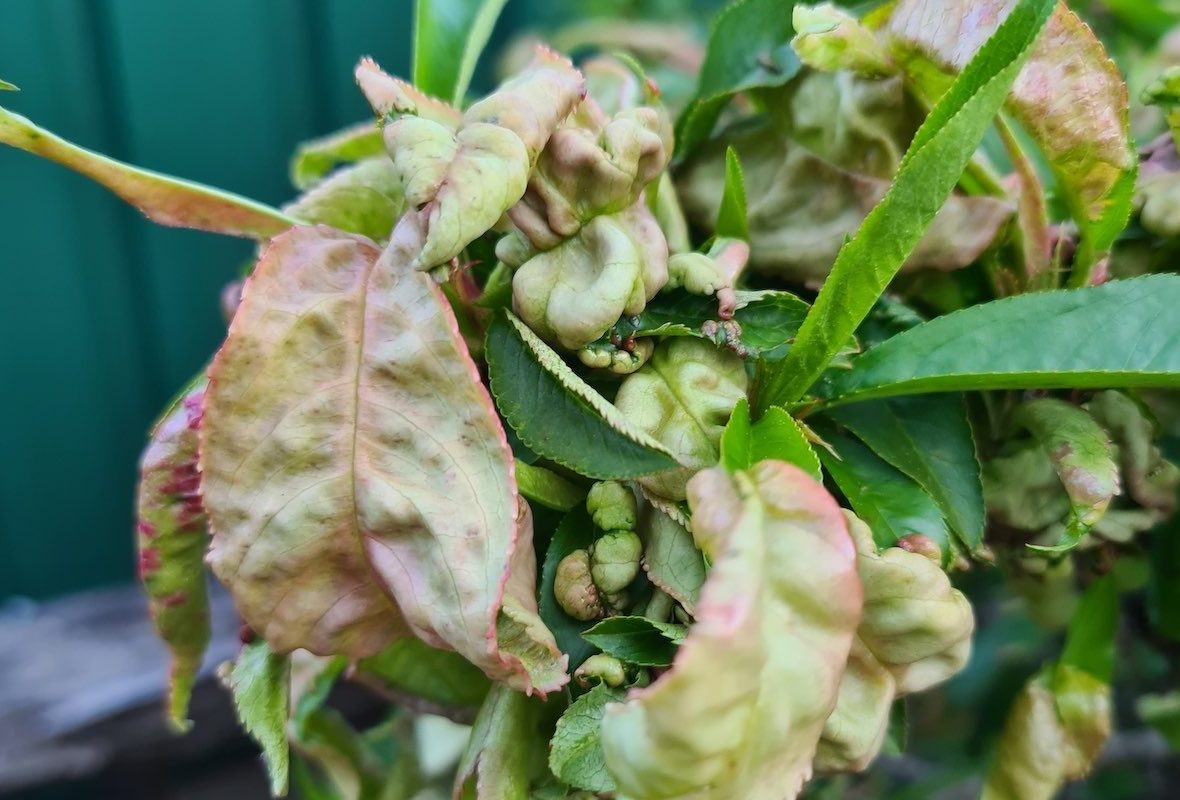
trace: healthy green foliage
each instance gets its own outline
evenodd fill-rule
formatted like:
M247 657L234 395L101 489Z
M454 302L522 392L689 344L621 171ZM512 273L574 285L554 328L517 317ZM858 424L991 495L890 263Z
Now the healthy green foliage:
M356 666L360 672L372 676L391 690L423 698L442 707L473 710L478 708L492 684L486 676L456 653L434 648L417 639L407 638L392 643L375 655L358 661Z

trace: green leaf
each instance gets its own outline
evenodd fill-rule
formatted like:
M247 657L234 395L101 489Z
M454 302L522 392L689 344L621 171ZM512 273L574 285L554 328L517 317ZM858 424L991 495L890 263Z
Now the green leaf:
M288 656L273 653L264 641L258 640L244 646L228 673L227 682L232 694L238 718L245 730L261 745L270 780L271 791L274 796L286 795L288 783L289 751L286 731L290 686L290 668Z
M678 646L686 636L686 626L651 620L644 617L627 616L609 618L598 623L583 633L583 637L598 647L604 652L626 662L642 666L667 666L672 664Z
M512 314L505 312L494 319L488 330L486 348L490 386L500 411L522 440L531 450L582 475L599 479L632 477L660 471L678 465L666 447L630 424L612 405L574 373L560 357Z
M736 152L729 146L726 150L724 191L714 230L714 234L718 237L732 238L748 241L750 237L747 213L747 201L742 168Z
M1055 398L1040 398L1024 403L1014 414L1013 421L1029 430L1048 456L1071 500L1071 516L1063 542L1049 547L1030 545L1033 549L1051 552L1063 552L1076 546L1087 531L1101 519L1114 496L1119 493L1119 470L1110 436L1084 409Z
M399 693L407 693L446 707L475 710L482 703L491 685L487 677L477 668L457 653L434 648L415 638L404 638L393 643L375 655L358 661L357 668L360 673L371 675L387 687Z
M565 515L553 535L542 567L538 601L540 617L553 633L560 650L569 656L568 668L571 672L596 651L595 647L582 638L582 634L592 624L573 619L558 604L554 594L555 576L559 562L573 551L590 547L599 534L583 504L578 504Z
M985 521L985 511L980 474L980 466L962 398L951 395L904 398L855 405L832 411L831 416L850 430L879 456L917 482L938 505L950 526L969 550L975 551L982 543Z
M427 94L445 99L456 105L462 104L478 60L489 39L506 0L419 0L416 4L414 41L413 80L416 87Z
M301 143L292 158L290 166L290 178L295 187L301 190L307 190L322 179L338 165L352 163L373 157L386 155L381 128L370 119L348 127L323 137Z
M703 555L697 548L692 535L682 522L687 522L687 514L681 522L649 502L640 521L640 533L644 543L643 567L651 582L682 605L690 614L694 614L706 573Z
M921 534L938 543L944 554L948 551L950 535L946 522L937 504L918 484L875 454L868 448L852 437L819 428L820 433L833 452L820 448L818 453L823 465L858 516L870 526L879 548L893 547L899 539L910 534Z
M838 403L915 393L996 389L1048 388L1180 387L1180 317L1173 312L1180 300L1180 276L1156 275L1125 281L1114 281L1098 287L1029 294L979 305L938 318L901 333L855 359L851 370L835 376L826 393Z
M802 397L844 345L908 257L953 190L1000 107L1055 4L1054 0L1020 0L994 35L984 45L934 107L915 135L888 193L863 222L855 237L842 248L791 350L784 361L770 370L755 405L760 413L773 404L789 404Z
M550 509L561 511L567 511L584 500L588 490L574 484L552 471L517 460L515 466L516 481L521 494L526 498Z
M497 683L488 695L474 723L470 740L457 768L454 797L464 800L528 800L532 771L531 766L538 757L543 758L544 746L538 729L539 713L543 706L536 700Z
M744 398L738 402L722 436L721 443L721 463L732 472L743 471L762 460L773 459L793 464L804 470L818 481L822 479L820 462L798 423L784 409L773 407L756 422L751 424L748 401Z
M1082 597L1073 616L1068 629L1065 648L1060 659L1060 663L1083 671L1104 683L1110 683L1114 671L1115 657L1115 640L1119 619L1119 599L1117 585L1113 575L1108 575L1093 581Z
M237 195L128 165L77 146L36 125L25 118L0 107L0 142L56 162L81 174L104 186L157 223L168 226L190 228L249 238L264 239L277 235L298 222L273 208Z
M593 792L616 792L618 787L607 769L600 736L601 724L607 704L622 701L624 692L602 685L598 685L572 703L559 720L550 746L549 768L560 780L574 787Z
M682 156L689 153L709 136L726 105L735 93L757 88L783 85L798 73L802 65L790 44L794 32L791 20L792 1L787 0L734 0L716 16L711 30L696 96L677 120L676 141L677 155Z

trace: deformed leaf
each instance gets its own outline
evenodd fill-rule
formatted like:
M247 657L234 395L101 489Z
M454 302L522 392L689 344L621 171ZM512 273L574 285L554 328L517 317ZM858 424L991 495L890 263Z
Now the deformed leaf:
M460 760L455 777L454 796L458 800L528 800L532 773L531 766L544 751L544 743L538 728L541 703L498 683L489 693L475 721L468 745Z
M297 148L290 165L290 178L296 189L308 190L326 176L339 164L348 164L385 154L381 128L371 120L353 125L323 137L301 143Z
M881 750L889 727L890 713L896 694L895 680L857 636L853 642L849 658L842 676L836 706L826 722L822 737L817 748L816 769L827 772L857 772L864 771Z
M605 653L626 662L642 666L667 666L671 664L677 648L687 634L684 626L645 618L620 616L609 618L598 623L583 633L584 638L597 646Z
M632 477L674 467L677 463L670 451L640 428L629 422L624 415L575 374L561 358L516 317L506 313L494 320L489 328L486 346L490 385L501 413L528 447L539 454L588 477L603 479Z
M201 438L202 491L214 537L209 563L230 590L243 617L279 653L302 647L317 654L372 655L396 638L412 634L437 647L456 650L490 676L526 691L550 692L566 681L557 647L535 613L535 563L526 504L520 517L510 449L444 296L428 276L409 267L420 241L395 241L384 255L368 240L321 227L299 227L273 241L250 278L226 342L211 367Z
M211 634L204 562L207 543L205 516L199 494L199 476L197 470L197 434L206 384L202 380L154 427L150 444L141 457L137 531L139 574L148 596L150 612L157 631L172 653L169 686L168 717L173 728L186 731L192 725L187 719L188 702Z
M262 748L269 776L272 796L286 795L288 785L289 751L286 729L289 711L290 667L288 657L274 653L264 641L259 640L244 646L235 662L223 676L232 694L238 718L245 730L258 741Z
M764 462L732 478L723 468L701 471L688 486L696 536L713 565L697 611L697 622L680 648L672 668L647 688L631 690L624 704L607 706L601 733L607 764L622 795L639 800L671 798L767 800L796 797L812 771L812 761L825 722L835 705L838 687L860 613L861 591L855 569L855 552L841 511L822 486L796 467L779 462Z
M405 202L400 183L391 163L383 155L377 158L369 158L337 171L317 184L297 199L283 207L284 213L302 222L310 224L323 224L347 232L361 234L377 241L387 240L394 225L404 210Z
M693 536L682 523L653 505L648 504L640 521L640 534L644 541L643 567L650 581L682 605L691 614L695 614L701 588L705 581L705 566L703 556L694 543Z
M176 227L191 228L247 238L266 239L280 233L297 222L275 209L237 195L128 165L87 150L67 141L36 125L25 118L0 107L0 142L56 162L101 184L159 224Z
M573 702L558 721L550 746L549 767L553 774L569 786L593 792L613 792L618 789L606 766L600 735L605 708L609 703L621 701L625 695L622 691L599 684Z
M743 397L737 404L721 438L720 446L721 460L725 467L731 471L745 470L762 460L778 460L790 463L802 469L818 481L822 479L820 461L797 422L783 409L776 407L770 409L756 422L751 423L748 401Z

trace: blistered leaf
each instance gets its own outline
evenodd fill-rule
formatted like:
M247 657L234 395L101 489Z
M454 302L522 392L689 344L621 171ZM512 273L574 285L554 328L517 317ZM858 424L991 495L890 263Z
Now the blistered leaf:
M721 435L734 407L746 394L748 380L744 365L738 357L701 340L685 338L673 338L662 342L647 365L625 379L616 396L615 406L630 423L670 449L682 467L639 478L639 482L651 492L671 500L685 500L685 485L695 471L718 463Z
M526 690L550 691L566 680L556 646L536 615L531 520L519 519L511 453L488 396L463 345L448 303L430 278L409 268L417 242L395 241L383 256L370 241L320 227L295 229L272 242L249 280L226 342L211 367L201 442L202 490L214 534L210 565L231 591L242 617L280 653L299 647L321 654L372 655L396 637L414 634L433 646L456 650L490 676Z
M614 780L607 769L601 741L601 723L607 704L623 700L624 692L599 684L573 702L559 720L550 745L549 766L554 775L570 786L594 792L614 792L617 788Z
M808 5L797 3L793 10L793 23L796 33L791 46L805 64L815 69L831 72L846 69L866 76L877 77L891 74L897 69L887 50L872 31L860 23L854 16L830 3Z
M286 794L288 785L289 751L286 730L289 708L290 665L287 656L274 653L264 641L256 641L243 647L236 660L223 677L232 694L238 718L245 730L258 741L262 748L270 780L271 794L277 797Z
M624 704L608 706L601 730L607 765L623 795L640 800L663 798L778 800L795 797L811 774L817 742L833 706L859 615L861 598L852 545L841 510L819 484L796 467L766 461L735 477L718 468L697 475L688 487L696 537L713 564L697 610L697 618L671 669L648 688L633 690Z
M1128 91L1116 67L1088 26L1062 2L1058 5L1011 90L1007 106L1042 149L1083 236L1074 273L1089 276L1093 265L1106 255L1128 219L1134 186L1135 156L1128 124ZM922 0L902 0L896 4L885 27L897 55L930 99L937 97L946 78L934 76L922 61L929 60L939 71L960 72L1015 4L1015 0L953 0L937 4Z
M67 141L36 125L25 118L0 107L0 143L21 149L65 166L104 186L157 223L168 226L191 228L229 235L260 239L276 236L296 222L275 209L237 195L128 165L87 150Z
M1086 406L1097 422L1109 432L1116 447L1123 480L1128 494L1142 506L1171 513L1176 503L1176 490L1180 483L1180 468L1165 458L1155 443L1156 433L1155 426L1133 399L1117 391L1105 391L1097 394Z
M743 397L736 406L723 434L720 444L721 461L727 469L734 471L745 470L762 460L774 459L793 464L802 469L818 481L822 480L820 462L798 423L783 409L776 407L770 409L756 422L751 423L748 401Z
M1074 545L1085 532L1101 519L1114 496L1120 492L1118 470L1110 437L1086 411L1067 402L1051 398L1041 398L1026 402L1015 413L1014 422L1028 428L1049 457L1071 501L1071 518L1066 546Z
M538 730L540 703L503 685L496 685L488 695L475 721L467 748L463 754L456 773L453 797L457 800L527 800L533 771L532 765L544 752L544 743Z
M695 614L701 588L705 581L705 566L703 556L696 546L692 535L682 523L649 503L640 521L640 532L645 544L643 566L651 582L678 602L691 614Z
M716 316L724 323L732 321L740 301L734 287L749 261L750 247L744 240L727 238L717 235L706 253L692 252L673 255L668 262L668 280L665 289L673 289L682 287L691 294L717 297ZM725 226L719 225L719 229L741 227L744 234L749 235L744 225L744 199L743 195L741 213L741 226L735 221ZM741 330L739 321L736 326ZM726 196L731 196L727 189Z
M326 225L347 232L361 234L379 242L388 239L395 223L402 213L405 203L401 185L392 165L386 157L382 156L364 160L340 170L318 183L299 198L283 208L284 213L304 223Z
M197 470L197 432L206 385L203 381L189 391L154 428L149 446L141 456L137 531L139 575L149 598L149 609L157 631L172 653L169 686L168 714L171 725L180 731L192 727L187 718L188 703L211 634L204 562L207 543L205 515L199 494L199 476Z
M638 508L634 493L630 487L615 481L603 481L593 484L586 498L586 509L597 527L605 531L635 531L637 523Z
M339 164L348 164L383 155L384 151L381 128L370 119L348 127L323 137L301 143L297 148L290 165L290 178L295 187L301 190L308 190L326 176Z
M576 350L600 338L621 316L638 314L668 280L668 255L666 243L655 219L642 203L616 214L594 217L574 235L552 249L528 255L527 260L515 263L501 254L501 259L518 268L513 279L513 309L542 338Z

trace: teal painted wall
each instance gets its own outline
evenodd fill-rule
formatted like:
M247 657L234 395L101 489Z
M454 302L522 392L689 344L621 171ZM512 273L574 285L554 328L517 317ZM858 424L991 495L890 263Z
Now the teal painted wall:
M172 394L204 365L225 331L218 309L218 292L252 254L248 242L154 226L86 180L23 153L0 148L0 598L22 595L40 598L132 578L132 507L135 467L146 427ZM391 72L408 75L412 0L204 0L187 3L152 0L3 0L0 16L0 77L22 87L21 94L0 94L1 103L72 140L136 164L227 188L273 204L290 198L286 161L296 142L365 118L367 111L350 75L358 56L370 53Z

